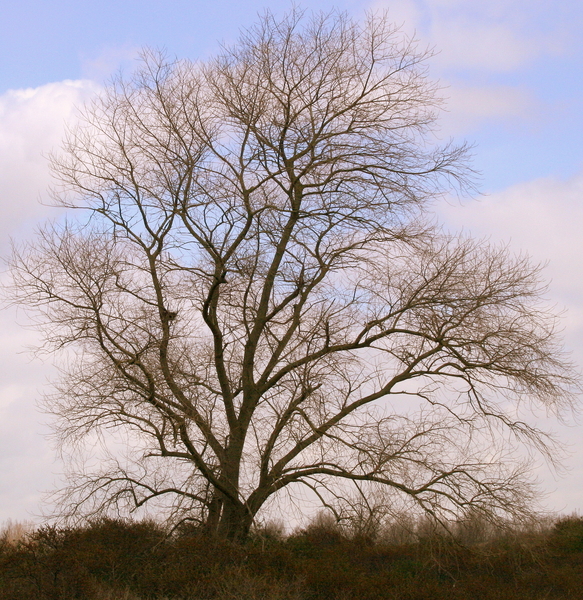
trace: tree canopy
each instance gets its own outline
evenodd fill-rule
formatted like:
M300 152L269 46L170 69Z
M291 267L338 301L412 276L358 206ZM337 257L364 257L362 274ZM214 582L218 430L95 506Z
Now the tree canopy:
M286 492L322 503L340 518L363 509L413 507L440 518L476 510L492 516L521 515L533 498L519 444L548 449L546 435L519 417L525 401L557 412L572 402L578 377L561 352L554 316L546 306L538 267L504 247L445 233L433 223L427 207L441 193L468 187L467 146L436 143L435 128L441 102L437 86L426 77L427 54L383 17L370 16L362 25L341 14L307 16L296 10L279 21L268 13L235 44L206 62L171 61L153 51L144 53L142 65L130 78L118 77L86 107L52 164L59 183L53 190L57 204L82 212L43 228L35 240L14 250L15 297L29 306L46 332L46 348L65 353L62 377L46 401L57 417L56 435L63 445L110 444L109 458L72 470L64 496L69 516L133 510L150 503L165 508L173 521L194 520L222 537L243 538L262 509Z

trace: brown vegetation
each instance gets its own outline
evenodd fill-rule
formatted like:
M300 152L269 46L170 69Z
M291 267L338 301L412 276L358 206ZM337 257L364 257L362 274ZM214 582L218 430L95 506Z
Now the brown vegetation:
M449 534L426 522L416 522L407 541L394 541L395 524L375 533L375 539L355 537L329 520L319 519L303 530L284 537L270 528L254 531L245 545L207 537L194 527L185 527L170 534L160 526L150 522L139 523L117 520L100 520L76 529L40 528L18 541L9 541L5 535L0 545L0 600L71 600L79 598L86 600L340 600L496 600L575 600L583 598L583 518L569 517L539 526L495 532L488 524L473 523L472 528L482 533L470 542L460 531L468 532L468 524L459 524Z

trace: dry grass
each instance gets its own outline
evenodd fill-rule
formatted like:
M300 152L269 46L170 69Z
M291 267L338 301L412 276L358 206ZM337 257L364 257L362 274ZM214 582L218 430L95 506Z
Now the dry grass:
M26 539L28 535L34 531L36 526L32 521L12 521L10 519L4 523L0 529L0 541L13 545Z
M0 552L0 600L165 600L468 600L539 600L583 600L583 518L572 516L541 524L495 532L482 524L457 524L450 533L411 521L406 539L395 523L370 538L359 537L321 517L303 530L286 537L275 527L260 528L244 546L203 537L193 530L170 535L157 523L102 520L77 529L42 527L35 530L26 524L9 523L4 527Z

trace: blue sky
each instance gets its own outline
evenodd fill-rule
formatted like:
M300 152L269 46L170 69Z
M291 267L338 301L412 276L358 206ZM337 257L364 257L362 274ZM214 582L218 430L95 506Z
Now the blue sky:
M516 251L526 251L548 265L549 297L564 313L565 342L578 363L583 365L583 37L583 4L578 0L348 0L342 1L306 0L299 5L309 10L344 9L358 20L366 10L388 10L390 17L437 52L429 64L429 77L440 80L448 101L439 135L475 143L474 167L481 172L481 196L475 200L440 202L435 210L447 227L509 242ZM130 70L141 47L163 48L176 57L205 58L217 51L219 41L235 41L240 28L251 25L267 5L263 1L133 0L74 2L70 0L0 0L0 253L6 253L9 238L24 239L35 224L53 214L44 202L50 180L44 155L59 144L65 122L74 118L74 107L90 97L119 68ZM23 350L35 341L36 333L22 327L26 319L12 308L0 312L0 521L9 518L26 519L39 510L40 490L51 486L61 468L46 438L45 418L34 406L53 369L49 358L33 359ZM539 474L550 508L564 512L583 511L583 426L564 427L550 423L571 448L566 474L558 480L542 466ZM279 14L291 6L281 1L269 8Z

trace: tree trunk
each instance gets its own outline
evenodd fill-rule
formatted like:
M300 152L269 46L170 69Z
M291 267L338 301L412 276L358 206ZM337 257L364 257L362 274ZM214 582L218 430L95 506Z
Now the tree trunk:
M222 511L216 531L216 534L219 538L237 542L242 542L248 537L253 520L253 516L245 506L241 503L236 504L228 500L223 503Z

